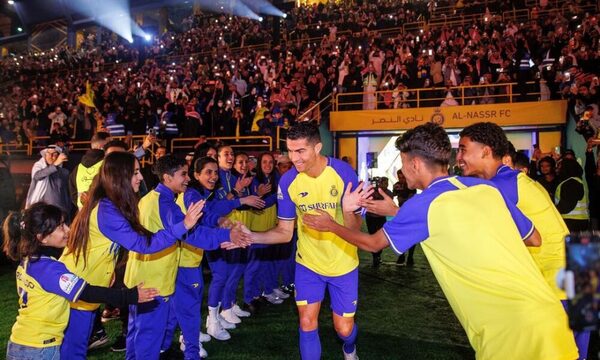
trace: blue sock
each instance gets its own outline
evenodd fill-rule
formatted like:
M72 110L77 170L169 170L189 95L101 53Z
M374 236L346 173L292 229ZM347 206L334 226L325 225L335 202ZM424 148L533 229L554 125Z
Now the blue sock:
M338 333L338 337L344 342L343 348L344 352L348 354L352 353L355 349L355 345L357 337L357 326L355 323L350 334L346 337L343 336Z
M304 331L301 329L299 329L299 337L301 360L320 360L321 356L321 347L318 329L310 331Z

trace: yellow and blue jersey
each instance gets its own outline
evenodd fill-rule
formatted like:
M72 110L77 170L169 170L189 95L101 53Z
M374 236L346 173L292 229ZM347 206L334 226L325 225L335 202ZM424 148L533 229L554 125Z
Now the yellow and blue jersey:
M255 231L268 231L277 225L277 187L279 176L275 174L275 177L271 192L262 196L262 198L265 202L265 208L258 210L252 210L252 214L250 224L250 230ZM258 196L258 186L262 184L268 184L269 179L265 179L261 182L256 175L250 186L250 191L252 195Z
M163 297L170 296L174 291L175 281L180 253L178 244L175 244L159 252L151 254L146 254L130 251L124 279L126 286L132 287L144 281L146 287L156 288ZM175 201L175 194L166 186L160 184L139 201L140 223L149 231L154 232L180 224L183 226L184 215L179 206ZM179 239L195 247L209 250L218 249L221 243L230 240L230 230L224 229L211 229L197 224L193 230Z
M306 213L314 214L317 209L327 212L340 224L344 223L342 207L342 197L350 181L355 188L358 184L357 174L346 162L332 158L328 158L327 166L321 174L315 178L309 176L305 173L299 173L294 167L285 173L280 180L277 193L278 203L278 218L282 220L291 220L298 219L298 237L296 261L300 264L321 275L328 276L340 276L348 273L357 267L359 262L356 247L331 232L320 232L304 226L301 216Z
M16 282L19 299L19 308L16 321L12 328L10 339L13 343L37 348L50 347L62 344L64 332L67 326L69 317L69 301L77 301L86 284L82 278L69 271L64 264L49 256L41 256L37 259L26 258L21 261L16 272Z
M558 271L566 266L565 243L565 236L569 234L567 226L543 186L533 180L523 173L502 165L498 170L496 175L491 180L503 193L508 200L517 206L522 213L530 219L542 237L542 243L540 247L527 247L547 282L561 301L566 299L566 293L556 285L556 276Z
M478 359L509 359L517 357L524 359L577 359L578 352L562 305L544 279L523 242L534 230L533 224L512 202L508 201L492 182L476 178L444 177L435 180L427 189L405 202L395 217L383 226L383 230L394 250L403 253L416 243L420 243L433 271L455 314L465 330Z
M115 205L107 198L103 198L91 212L89 222L89 237L86 251L87 261L84 260L82 255L76 264L74 253L69 253L68 248L60 259L71 271L91 284L97 286L108 287L113 276L120 245L128 250L146 254L156 253L174 245L187 231L184 226L182 221L169 229L155 233L150 240L144 235L135 231L129 222ZM70 305L73 309L93 311L98 308L100 304L92 304L82 301L77 301Z
M219 180L221 187L216 192L217 200L227 200L226 195L232 192L239 178L237 172L226 170L219 168L218 172L219 174ZM228 219L234 222L238 221L247 226L250 224L250 211L246 211L252 208L240 204L240 206L234 210L230 212L227 216ZM236 199L250 195L249 188L244 188L241 192L237 194Z

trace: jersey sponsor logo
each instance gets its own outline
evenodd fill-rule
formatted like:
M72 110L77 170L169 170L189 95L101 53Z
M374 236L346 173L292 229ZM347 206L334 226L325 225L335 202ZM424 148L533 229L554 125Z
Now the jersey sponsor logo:
M336 197L339 193L335 185L332 185L331 189L330 190L330 194L332 197Z
M283 200L283 193L280 186L278 186L277 197L278 200Z
M298 194L300 197L306 197L308 194L308 192L302 192Z
M67 273L60 275L59 282L59 286L63 292L67 293L65 294L70 294L73 289L77 283L79 279L76 275L68 273Z
M306 212L314 210L319 210L336 209L337 207L337 203L333 202L320 202L318 203L310 204L304 205L306 204L302 204L298 205L298 207L302 212Z

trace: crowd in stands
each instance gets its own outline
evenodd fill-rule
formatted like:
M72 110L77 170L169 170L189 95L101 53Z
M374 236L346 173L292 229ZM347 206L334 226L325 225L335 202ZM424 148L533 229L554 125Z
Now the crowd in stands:
M166 138L199 136L273 135L277 126L286 127L328 95L338 93L366 93L339 97L341 102L352 103L339 109L363 109L474 104L500 102L570 99L573 115L580 115L593 104L597 115L600 31L598 10L584 12L593 2L568 3L560 9L532 8L527 21L502 20L503 11L525 7L520 3L491 2L487 4L456 2L449 14L435 10L444 3L409 3L381 0L377 1L304 6L293 9L286 18L270 18L263 22L227 15L198 15L187 18L178 29L171 29L147 44L131 44L105 31L89 35L79 49L59 48L47 52L18 55L0 60L3 90L0 96L1 138L3 143L25 144L31 137L48 135L57 140L77 139L88 140L96 128L104 127L114 135L143 134L154 127ZM425 25L414 30L401 31L403 25L413 22L475 13L482 15L459 23ZM274 42L272 21L281 21L281 42ZM79 98L86 93L86 83L94 94L85 107ZM302 118L318 119L320 112L314 111ZM416 88L422 89L417 102ZM507 83L517 83L511 91Z

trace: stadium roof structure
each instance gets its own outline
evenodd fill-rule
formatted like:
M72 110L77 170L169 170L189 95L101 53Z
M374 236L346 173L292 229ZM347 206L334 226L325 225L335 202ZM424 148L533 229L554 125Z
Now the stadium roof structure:
M65 20L69 23L78 24L94 21L93 17L85 15L73 10L68 4L72 1L76 1L79 3L88 3L92 10L97 0L14 0L14 5L10 5L5 2L0 8L0 12L9 17L18 19L25 28L41 23L59 20ZM191 6L194 0L129 0L131 11L157 8L165 6L170 6L188 4ZM127 0L118 0L122 2Z

